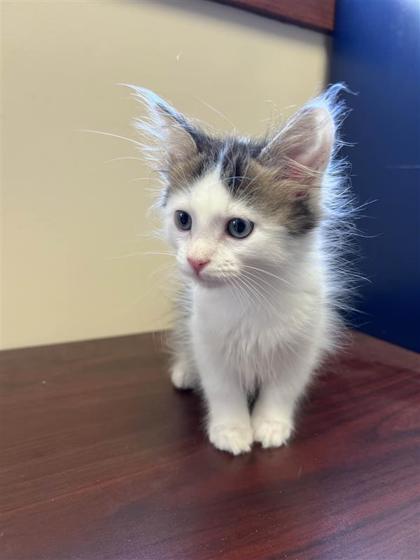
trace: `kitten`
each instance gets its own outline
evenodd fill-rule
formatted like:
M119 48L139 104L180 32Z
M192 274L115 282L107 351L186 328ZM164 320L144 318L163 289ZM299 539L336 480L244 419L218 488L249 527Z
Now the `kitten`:
M337 162L333 161L337 147L337 129L343 114L343 105L336 96L344 86L337 84L305 106L272 136L257 141L237 136L218 137L206 132L150 91L132 86L136 96L146 103L150 118L136 125L154 141L144 149L161 176L163 185L159 202L166 238L174 249L183 287L177 302L177 320L172 339L173 354L172 383L179 389L200 388L207 405L207 430L209 439L216 448L235 454L249 452L254 441L266 448L284 445L293 433L296 408L322 359L335 348L342 328L337 308L342 289L341 281L330 262L340 236L331 244L331 218L344 218L337 187L340 183ZM258 395L251 412L247 398L251 395Z

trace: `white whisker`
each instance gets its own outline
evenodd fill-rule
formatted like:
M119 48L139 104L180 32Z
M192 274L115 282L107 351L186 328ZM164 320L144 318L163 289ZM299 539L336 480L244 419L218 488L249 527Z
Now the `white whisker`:
M135 160L144 163L144 159L133 156L119 156L121 157L117 157L107 160L104 162L105 164L117 161L128 160Z
M287 280L275 274L265 270L261 268L255 267L248 265L243 265L244 268L255 270L277 279L286 284L289 286L293 286Z
M108 132L95 130L91 129L79 129L80 132L94 133L97 134L111 137L127 141L134 144L138 147L142 147L141 143L133 139L112 133Z
M168 252L154 252L148 251L150 252L135 252L108 258L107 260L116 260L133 257L136 256L153 256L157 255L172 256L170 257L176 256L172 253Z

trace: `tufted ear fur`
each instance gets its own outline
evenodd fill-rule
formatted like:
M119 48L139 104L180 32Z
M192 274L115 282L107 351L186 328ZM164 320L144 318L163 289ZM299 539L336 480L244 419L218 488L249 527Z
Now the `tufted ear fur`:
M203 135L200 130L169 104L153 92L144 88L129 86L134 91L134 96L143 102L148 110L149 118L145 120L136 120L136 128L145 135L150 141L142 147L146 157L151 161L153 168L164 174L170 166L176 165L181 161L185 161L197 155L200 148L200 140Z
M337 100L338 94L346 87L341 84L335 84L319 97L313 100L296 113L277 134L268 139L257 159L260 168L259 180L265 184L265 196L271 200L271 206L275 207L276 202L281 201L282 210L287 216L282 218L292 233L301 233L311 230L322 218L326 209L325 201L330 199L332 190L339 178L339 174L342 169L342 162L335 160L336 151L339 146L338 130L345 113L344 103Z
M266 167L278 172L282 179L308 187L315 185L319 186L331 160L336 142L336 132L337 126L336 117L341 109L335 102L335 98L339 90L338 86L332 86L325 95L316 99L304 107L293 116L280 131L269 140L259 157L259 162Z

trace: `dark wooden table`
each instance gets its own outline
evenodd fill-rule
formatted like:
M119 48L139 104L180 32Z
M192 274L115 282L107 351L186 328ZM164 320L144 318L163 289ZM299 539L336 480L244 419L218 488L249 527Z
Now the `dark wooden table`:
M213 559L236 560L377 560L419 560L420 554L420 356L358 334L348 352L325 367L302 411L296 437L289 447L265 452L256 446L250 454L235 458L211 448L203 434L201 405L194 394L174 391L167 378L159 336L146 335L1 352L0 356L1 464L0 479L0 560L142 560L190 560Z

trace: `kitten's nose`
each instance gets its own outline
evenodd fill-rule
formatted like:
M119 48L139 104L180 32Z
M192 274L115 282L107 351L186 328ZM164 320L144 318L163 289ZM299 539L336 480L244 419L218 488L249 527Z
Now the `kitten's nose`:
M210 260L196 259L189 257L187 259L190 265L194 270L198 275L202 269L210 262Z

